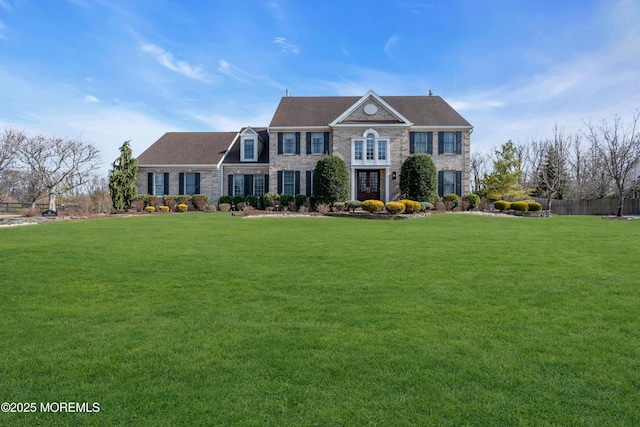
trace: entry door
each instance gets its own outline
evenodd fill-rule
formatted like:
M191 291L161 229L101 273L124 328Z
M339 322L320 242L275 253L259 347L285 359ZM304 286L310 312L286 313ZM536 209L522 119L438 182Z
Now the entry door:
M380 200L380 174L379 170L359 170L357 173L358 184L357 191L357 199L361 201L371 199Z

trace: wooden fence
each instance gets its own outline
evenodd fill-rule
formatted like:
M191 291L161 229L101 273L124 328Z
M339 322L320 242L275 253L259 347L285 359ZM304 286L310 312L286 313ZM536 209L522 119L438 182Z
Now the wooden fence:
M591 200L552 200L551 207L551 213L558 215L616 215L618 207L619 199L595 199ZM640 215L640 199L624 199L623 211L623 215ZM542 204L544 210L548 210L548 204L546 199L540 198L535 198L536 201Z
M4 202L0 202L0 214L9 214L20 215L23 209L27 209L33 206L29 203L24 203ZM47 204L36 204L35 206L42 211L46 210L49 205Z

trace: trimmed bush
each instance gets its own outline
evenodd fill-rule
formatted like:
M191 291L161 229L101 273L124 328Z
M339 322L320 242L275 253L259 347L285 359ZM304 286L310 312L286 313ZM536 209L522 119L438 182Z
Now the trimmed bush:
M137 212L142 212L144 208L147 195L141 194L136 196L131 200L131 207Z
M371 213L379 212L384 208L384 204L382 201L378 200L366 200L362 202L360 207L364 210Z
M403 196L408 199L419 200L423 200L433 202L438 197L437 190L438 186L437 175L437 170L432 160L428 155L422 154L410 155L402 164L400 176L400 189Z
M529 207L528 203L525 201L518 201L510 204L510 209L517 211L528 211Z
M532 201L527 201L528 207L528 211L541 211L542 209L542 204L538 202Z
M146 206L144 210L149 213L152 213L156 211L154 210L156 210L154 206Z
M229 212L231 208L231 204L227 203L220 203L219 206L219 210L222 212Z
M177 205L178 211L182 212L186 212L188 209L188 205L184 203L181 203Z
M236 206L240 204L245 202L245 196L241 196L237 195L239 196L234 196L232 199L232 205L236 205Z
M463 200L467 206L466 205L466 210L472 211L477 210L478 206L479 206L480 198L477 194L471 193L463 196Z
M326 204L322 203L319 203L316 207L317 211L322 214L325 214L329 212L330 210L330 206Z
M168 206L164 206L164 205L159 207L160 211L165 212L165 213L170 211L170 208Z
M422 209L420 203L412 200L406 199L402 199L404 200L400 200L400 203L404 204L405 208L404 209L405 213L411 214L412 213L418 212Z
M431 210L434 208L434 204L430 202L420 202L421 208L422 211L426 211Z
M164 195L163 197L164 205L168 207L171 210L175 210L177 204L176 197L177 196L169 195Z
M282 209L286 208L290 209L290 205L294 200L294 196L289 194L281 194L280 197L279 202Z
M146 206L152 206L154 207L158 205L160 200L161 199L157 196L153 195L146 195L145 198L145 202Z
M352 212L356 211L354 210L361 206L362 202L357 200L351 200L346 202L345 203L345 207Z
M313 176L313 187L318 203L332 204L338 201L347 200L349 196L349 173L346 165L344 161L338 157L331 155L318 161L315 168Z
M233 197L228 195L224 196L221 196L219 200L219 205L222 204L227 204L231 205L233 201Z
M497 200L499 201L495 201L494 204L495 209L497 209L501 211L509 210L511 205L511 203L507 201L501 200Z
M294 197L295 205L297 209L298 209L304 205L305 205L307 201L307 197L304 195L300 194L296 194Z
M457 194L449 193L450 194L445 194L442 198L442 199L445 204L447 210L453 210L457 208L459 204L460 198Z
M207 195L199 194L195 194L194 196L193 194L191 201L194 207L199 211L204 211L209 203L209 198Z
M332 206L332 210L335 212L340 212L345 210L345 202L334 202Z
M236 204L234 210L239 212L244 210L246 206L250 206L249 207L251 206L246 204L248 203L244 202L239 202L241 203Z
M280 195L276 193L273 193L269 192L271 193L266 193L261 197L263 208L266 209L274 207L276 203L279 203Z
M215 205L209 205L207 208L207 212L215 213L216 211L217 210Z
M175 196L176 200L178 204L188 204L191 200L191 196L182 194L183 195L179 195Z
M254 195L247 195L245 199L246 204L256 209L258 208L258 197Z
M406 206L403 201L399 202L395 202L391 201L392 202L387 202L385 205L386 211L391 214L397 214L402 212L406 210Z

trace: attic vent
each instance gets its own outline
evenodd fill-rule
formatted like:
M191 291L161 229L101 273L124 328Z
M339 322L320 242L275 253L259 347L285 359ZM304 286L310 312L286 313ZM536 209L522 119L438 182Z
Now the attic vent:
M372 104L366 104L364 108L364 112L369 115L374 115L377 111L378 109L376 105Z

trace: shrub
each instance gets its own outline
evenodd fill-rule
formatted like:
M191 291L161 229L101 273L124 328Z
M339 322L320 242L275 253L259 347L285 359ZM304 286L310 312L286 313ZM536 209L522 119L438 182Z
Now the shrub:
M478 206L479 206L480 198L477 194L472 193L464 195L462 199L466 202L466 210L473 211L473 210L477 210Z
M151 213L155 212L155 210L156 210L154 206L146 206L145 209L146 212Z
M207 207L207 211L213 213L217 212L216 211L216 209L215 205L210 205Z
M447 210L453 210L458 207L460 199L460 198L457 194L449 193L450 194L445 194L442 198Z
M364 210L371 213L379 212L384 208L384 204L382 201L378 200L366 200L362 202L361 207Z
M160 200L161 199L157 196L153 195L146 195L145 198L145 202L146 206L152 206L154 207L158 205Z
M231 208L231 205L228 203L220 203L219 206L219 210L222 212L229 212Z
M137 212L142 212L144 208L147 195L142 194L134 197L131 202L131 207Z
M191 196L189 195L177 195L176 198L177 203L180 204L188 204L191 200Z
M307 206L303 205L304 206L300 206L299 211L299 212L304 213L305 213L309 212L309 208Z
M345 207L352 212L356 211L354 210L360 207L362 202L357 200L352 200L345 202Z
M170 208L168 206L164 206L164 205L159 207L160 211L165 212L165 213L170 211Z
M327 204L323 203L319 203L316 208L319 213L324 214L328 213L330 210L330 206Z
M510 204L510 208L513 210L518 211L528 211L529 207L528 203L525 201L518 201Z
M404 204L405 208L404 207L405 213L409 214L421 211L421 207L420 203L412 200L406 199L404 199L399 202L403 204Z
M433 162L429 156L424 154L410 155L402 164L400 176L400 189L403 196L408 199L429 201L431 202L437 199L437 190L438 186L437 177L437 170Z
M233 197L228 195L224 195L226 196L221 196L219 199L219 204L227 204L231 205L233 201Z
M200 194L196 194L192 196L191 201L194 207L199 211L204 211L209 203L209 197L206 195Z
M188 205L184 203L181 203L177 205L178 211L182 212L186 212L188 209Z
M393 202L387 202L385 205L386 211L392 214L396 214L400 213L406 209L406 205L402 202L395 202L391 201Z
M349 197L349 173L346 165L344 161L338 157L331 155L318 161L313 175L313 186L316 198L319 203L333 204L338 201L345 200Z
M304 195L300 194L296 194L294 197L295 203L296 208L298 209L304 205L307 201L307 197Z
M169 195L164 195L163 197L163 201L165 206L169 207L170 210L175 210L177 204L176 197L177 196Z
M431 210L434 208L434 204L430 202L420 202L422 212L423 211Z
M256 209L258 208L258 197L254 195L249 195L245 197L246 201L246 204Z
M251 212L252 208L252 206L248 203L242 203L243 206L242 207L239 211L241 216L246 216Z
M332 206L332 211L336 212L340 212L345 210L345 202L334 202Z
M238 196L233 196L232 201L232 205L234 205L237 207L240 203L244 203L245 201L245 196L236 195Z
M499 200L494 202L494 207L499 210L502 211L509 210L511 205L511 203L507 201L501 200Z
M528 207L528 211L541 211L542 209L542 204L534 201L527 201Z
M27 217L35 217L40 215L40 213L41 213L39 208L32 206L32 207L24 209L22 209L22 216Z
M293 195L285 194L281 194L280 197L279 202L282 209L284 210L284 208L289 208L290 203L294 200L294 196Z

